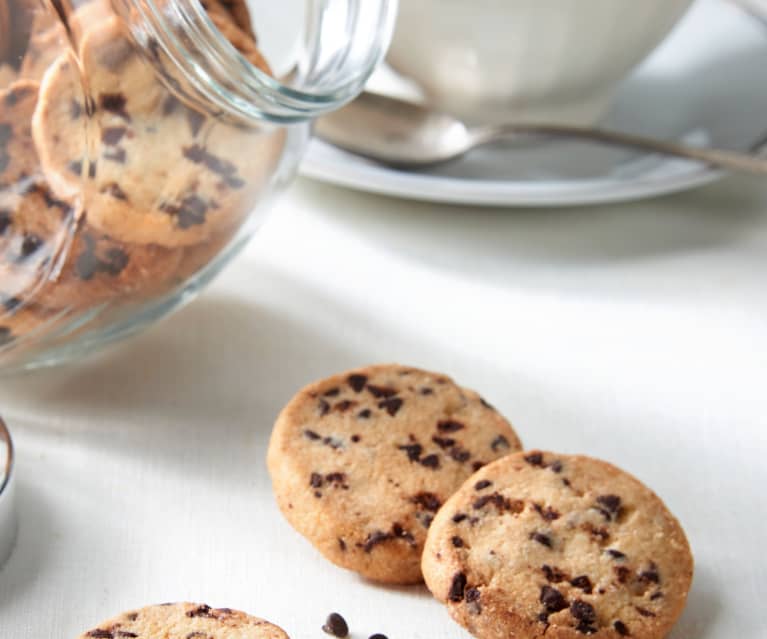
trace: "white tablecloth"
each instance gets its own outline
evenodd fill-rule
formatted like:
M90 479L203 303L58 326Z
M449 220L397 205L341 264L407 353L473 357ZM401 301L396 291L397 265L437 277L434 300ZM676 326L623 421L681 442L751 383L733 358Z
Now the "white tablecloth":
M689 605L672 639L758 639L766 636L767 461L767 183L736 177L692 193L637 204L565 210L482 210L398 201L299 181L276 206L267 224L245 252L200 299L140 337L82 363L0 382L0 409L17 437L21 532L15 554L0 574L0 639L70 639L110 615L148 603L187 599L248 610L281 624L296 639L318 638L325 615L335 609L346 615L356 639L381 631L393 639L467 638L423 588L381 588L329 565L284 522L272 500L264 459L271 423L283 403L307 381L359 364L394 360L440 370L479 390L511 418L528 446L602 456L634 473L661 494L686 527L698 563Z

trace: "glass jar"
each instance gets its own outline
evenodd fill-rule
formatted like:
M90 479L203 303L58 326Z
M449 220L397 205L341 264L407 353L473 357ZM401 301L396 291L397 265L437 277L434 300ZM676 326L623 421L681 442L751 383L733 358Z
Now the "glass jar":
M272 197L292 179L308 138L311 119L355 97L384 53L391 34L397 0L284 0L276 5L268 0L0 0L0 370L56 363L137 331L189 299L219 271L255 231Z

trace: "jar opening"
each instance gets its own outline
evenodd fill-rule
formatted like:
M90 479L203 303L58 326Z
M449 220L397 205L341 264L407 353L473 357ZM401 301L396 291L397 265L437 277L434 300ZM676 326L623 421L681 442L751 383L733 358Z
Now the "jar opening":
M273 76L266 63L260 63L258 55L239 45L199 0L114 0L134 39L160 69L165 82L194 102L201 103L208 109L245 122L266 121L284 124L305 121L336 108L357 95L384 54L392 33L398 0L306 0L300 15L292 15L292 20L301 20L299 41L293 52L292 65L278 78ZM258 16L253 14L254 30L259 31ZM287 12L279 17L284 21L291 18Z

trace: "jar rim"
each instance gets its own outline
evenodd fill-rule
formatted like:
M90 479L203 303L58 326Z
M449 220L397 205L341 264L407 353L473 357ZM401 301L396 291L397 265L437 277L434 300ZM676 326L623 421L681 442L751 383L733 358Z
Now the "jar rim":
M322 20L335 19L327 13L327 5L335 3L346 8L345 32L350 36L345 46L336 57L340 62L326 68L318 68L318 51L310 51L303 66L294 68L290 78L291 84L284 83L258 68L243 55L216 26L199 0L170 0L164 7L156 0L118 0L115 4L127 21L133 38L142 46L150 49L159 47L167 59L180 70L198 98L219 111L244 122L263 121L285 124L304 122L341 106L359 94L373 71L384 56L392 35L399 0L312 0L307 0L312 46L317 49L327 44L327 35L318 33L327 27Z

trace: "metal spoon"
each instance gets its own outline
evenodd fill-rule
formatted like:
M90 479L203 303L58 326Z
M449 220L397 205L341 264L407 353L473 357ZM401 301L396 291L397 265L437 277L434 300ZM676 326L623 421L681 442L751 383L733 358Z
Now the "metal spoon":
M439 164L459 157L472 149L491 142L533 135L538 136L581 139L613 146L626 147L694 160L714 167L749 173L767 175L767 159L754 154L706 147L698 147L620 132L594 128L549 124L510 124L497 126L471 127L449 115L432 111L422 106L402 100L368 92L364 92L350 103L336 111L321 117L315 123L315 134L320 138L338 147L387 165L407 169ZM755 153L763 146L761 142L753 147Z

